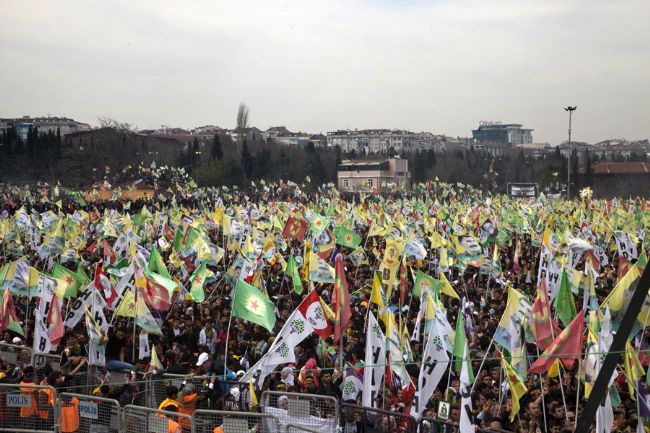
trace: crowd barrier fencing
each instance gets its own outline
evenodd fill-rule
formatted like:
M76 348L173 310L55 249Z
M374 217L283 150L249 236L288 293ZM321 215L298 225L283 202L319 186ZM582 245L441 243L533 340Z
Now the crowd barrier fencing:
M41 386L29 384L0 384L0 432L58 433L59 429L56 423L57 417L55 417L57 400L54 388L47 386Z
M72 432L85 433L120 433L122 424L122 413L119 402L113 399L74 393L68 393L64 392L59 394L58 404L56 406L56 412L61 425L61 429L62 433ZM66 424L70 427L66 429Z
M251 432L262 433L284 433L281 429L279 419L273 415L261 413L249 412L219 411L198 409L193 413L194 433L212 433L216 431L220 428L225 433L247 433Z
M128 405L123 408L123 416L122 431L126 432L141 433L170 433L168 432L176 433L176 429L189 433L195 433L194 424L190 415L177 413L139 406L132 405Z
M408 433L417 433L418 428L418 424L412 416L396 412L365 407L347 403L341 403L341 425L343 428L347 424L361 424L361 429L367 433L391 432Z
M28 365L32 363L32 349L28 347L17 345L12 344L0 343L0 355L8 364L16 366L21 367Z
M319 430L299 425L290 423L286 425L286 433L321 433Z
M324 433L335 433L340 416L339 411L338 401L335 397L310 394L296 393L288 393L277 391L264 391L261 396L260 404L263 413L274 415L278 418L282 432L286 431L288 424L293 424L317 430Z

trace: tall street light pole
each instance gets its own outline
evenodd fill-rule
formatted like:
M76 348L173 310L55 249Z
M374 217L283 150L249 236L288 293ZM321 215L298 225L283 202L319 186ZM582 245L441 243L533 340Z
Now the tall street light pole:
M577 108L577 106L569 106L563 109L569 112L569 117L568 140L568 146L569 148L567 164L567 199L571 198L570 197L570 182L571 160L571 155L572 151L571 142L571 135L572 131L571 127L572 119L572 114Z

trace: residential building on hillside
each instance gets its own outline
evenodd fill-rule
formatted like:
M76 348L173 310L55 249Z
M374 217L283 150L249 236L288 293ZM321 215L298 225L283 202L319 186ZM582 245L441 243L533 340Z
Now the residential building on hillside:
M409 189L411 176L408 167L408 160L404 159L394 159L373 160L345 160L338 166L337 177L338 190L352 192L383 192L398 189L403 191Z
M66 117L36 117L25 116L18 118L6 118L0 119L0 131L15 127L19 137L26 142L29 129L36 127L40 133L46 133L49 131L55 132L59 129L61 136L81 131L90 130L91 128L89 124L82 123Z
M327 146L331 148L339 146L343 152L348 153L352 151L359 153L377 153L386 154L391 149L397 153L406 152L410 152L414 144L419 143L418 138L414 133L402 130L374 129L376 130L344 130L332 131L327 133Z

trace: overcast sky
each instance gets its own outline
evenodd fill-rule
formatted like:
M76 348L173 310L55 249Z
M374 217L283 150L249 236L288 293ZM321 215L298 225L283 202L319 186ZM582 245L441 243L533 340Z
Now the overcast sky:
M481 120L521 123L534 129L534 141L556 144L565 139L569 118L562 108L569 104L579 106L574 115L574 140L592 142L610 138L650 138L650 1L559 0L473 1L376 0L216 1L104 0L100 1L4 0L0 9L0 44L1 50L0 117L31 115L64 115L96 125L98 115L133 123L143 130L164 124L189 128L207 124L233 128L239 102L249 105L252 125L264 129L275 125L316 133L342 128L403 128L468 137Z

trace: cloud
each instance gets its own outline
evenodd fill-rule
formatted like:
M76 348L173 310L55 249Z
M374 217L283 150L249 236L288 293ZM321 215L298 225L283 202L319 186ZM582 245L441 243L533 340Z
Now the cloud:
M295 130L318 132L339 128L392 127L468 136L480 120L518 122L535 129L535 141L559 142L566 136L566 118L562 106L578 104L574 127L576 140L594 141L614 137L642 138L649 137L650 91L648 80L650 41L644 21L650 11L649 3L630 1L599 3L580 1L380 1L334 0L325 2L303 1L204 1L170 2L121 0L110 2L65 2L33 1L26 10L24 2L9 1L0 12L0 42L3 46L2 115L61 113L92 123L98 115L108 115L147 127L169 124L188 127L209 123L233 127L238 103L244 101L250 106L252 123L260 127L283 124Z

